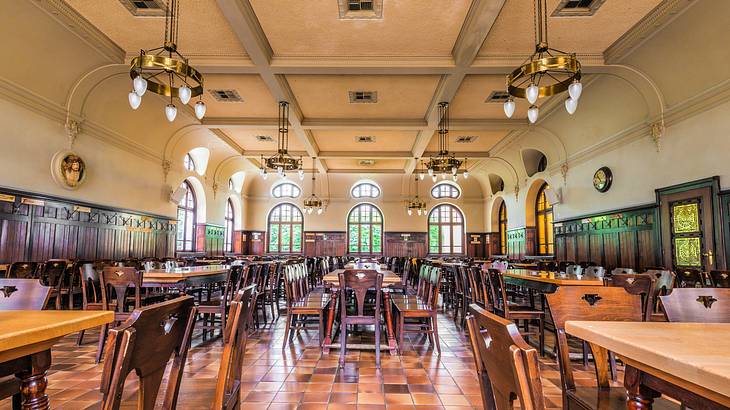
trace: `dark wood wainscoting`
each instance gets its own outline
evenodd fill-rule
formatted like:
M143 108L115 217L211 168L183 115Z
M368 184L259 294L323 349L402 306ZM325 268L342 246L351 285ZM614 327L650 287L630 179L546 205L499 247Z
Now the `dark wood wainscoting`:
M385 232L384 239L384 255L399 257L425 257L428 252L428 232Z
M626 209L608 213L592 215L560 221L554 224L556 261L591 262L610 269L618 267L641 269L660 265L660 246L656 221L657 206L652 205Z
M518 260L522 259L525 255L532 254L527 247L530 242L534 247L534 228L531 229L524 227L512 229L507 231L507 254L510 259ZM530 231L532 234L532 239L528 240Z
M0 189L0 263L19 261L44 261L55 258L82 259L116 259L150 257L170 257L174 255L176 221L168 218L115 209L48 196L27 193L6 189Z
M222 256L224 253L225 233L225 229L221 226L209 224L198 224L196 227L196 250L204 253L209 256Z
M500 238L499 233L486 233L484 237L485 239L485 257L490 258L494 255L501 255L500 244Z
M342 231L306 231L304 234L304 252L305 256L340 256L345 255L346 251L347 241L346 232Z
M467 256L475 258L483 258L487 257L488 253L489 239L489 233L467 233L466 237L467 251Z
M241 253L245 255L262 255L265 253L266 233L265 231L252 231L248 230L246 231L242 231L241 236Z

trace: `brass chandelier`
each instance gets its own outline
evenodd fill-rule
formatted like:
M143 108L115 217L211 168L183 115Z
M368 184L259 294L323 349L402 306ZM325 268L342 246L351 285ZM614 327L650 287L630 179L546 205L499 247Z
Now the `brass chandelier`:
M504 111L507 117L511 118L515 110L514 98L525 98L530 104L528 111L528 120L532 123L536 123L539 113L539 109L535 104L539 98L552 96L568 90L569 96L564 103L567 111L571 115L576 111L578 102L582 91L581 76L581 65L574 53L568 53L548 47L547 6L545 0L535 0L534 17L535 36L536 40L535 52L518 68L507 75L507 91L511 97L504 103Z
M130 73L133 89L128 95L128 100L131 108L135 110L140 106L142 96L148 91L170 98L170 103L165 106L165 116L171 123L176 118L177 110L173 98L178 98L183 104L187 104L193 97L202 96L203 90L203 77L201 73L189 65L188 59L177 51L179 12L179 0L168 0L165 13L165 35L163 47L140 51L140 55L131 60ZM206 106L201 98L194 106L195 115L200 120L205 116Z
M289 104L285 101L279 101L278 147L277 154L268 158L261 157L261 162L260 173L265 180L269 172L275 172L283 178L287 177L286 172L293 171L297 171L300 180L304 180L304 171L302 167L302 158L297 159L291 156L288 152L288 146L289 138L288 134L289 118Z
M441 175L442 179L446 179L446 175L451 175L453 180L457 181L457 176L462 165L464 165L464 170L463 172L464 178L468 178L469 174L466 165L466 157L463 161L458 159L453 155L449 153L449 105L446 101L438 104L439 116L439 128L438 132L439 140L439 151L435 156L431 156L424 165L429 175L435 183L437 179L437 175ZM421 180L425 177L425 173L421 173Z
M316 174L317 170L313 168L312 173L312 191L310 197L304 200L304 212L308 214L312 214L315 210L318 215L323 213L324 211L323 201L317 197L315 193L316 187ZM317 158L313 158L313 162L314 160Z
M416 193L415 198L409 199L406 207L408 215L411 216L415 212L419 216L426 215L426 203L419 198L419 186L418 188L419 179L416 175L415 182Z

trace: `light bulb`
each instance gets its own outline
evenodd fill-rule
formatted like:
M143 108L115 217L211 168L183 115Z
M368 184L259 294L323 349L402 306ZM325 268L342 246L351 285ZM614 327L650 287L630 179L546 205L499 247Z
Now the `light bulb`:
M304 178L304 171L305 170L302 169L298 170L298 175L300 180L303 180Z
M419 177L420 177L421 180L424 180L425 176L425 175L424 173L420 173Z
M429 168L428 171L429 176L433 176L434 174L434 172L432 168Z
M128 95L128 97L129 103L132 109L135 110L140 106L141 102L141 97L133 91L131 91Z
M143 96L146 91L147 87L147 80L146 80L139 75L133 79L133 87L135 91L140 97Z
M504 104L503 106L504 112L507 118L511 118L513 116L515 109L515 103L512 97L510 97Z
M527 99L530 104L534 104L537 100L539 95L539 88L535 84L531 84L526 90L526 97Z
M534 124L537 120L538 119L539 111L538 107L533 105L528 110L528 116L529 122Z
M418 216L421 216L422 215L422 211L420 208L417 213L418 213Z
M175 120L177 113L177 108L172 104L168 104L165 108L165 114L169 122L173 122Z
M467 179L468 179L469 175L469 171L467 170L465 170L463 174L464 178Z
M282 175L284 170L282 166L278 166L277 169L277 173L280 175Z
M268 173L264 172L262 175L262 176L265 181L268 177Z
M565 100L565 107L567 112L572 115L576 111L578 103L578 101L572 97L569 97L569 98Z
M317 211L317 214L320 215L323 213L323 209L321 208L320 207Z
M183 104L187 104L190 100L192 95L192 92L190 88L185 85L182 85L178 90L178 96L180 100Z
M265 174L265 170L262 166L259 170L259 174L263 176Z
M206 111L206 105L203 101L199 101L195 104L194 108L196 117L200 120L202 120L205 115Z
M580 97L582 92L582 84L577 80L573 80L575 81L569 85L568 90L570 97L577 101Z
M451 171L452 175L456 175L458 171L457 167L453 166L451 169Z
M432 176L432 181L435 182L437 181L437 176L433 175Z
M408 210L407 212L410 217L412 214L412 209L408 209Z

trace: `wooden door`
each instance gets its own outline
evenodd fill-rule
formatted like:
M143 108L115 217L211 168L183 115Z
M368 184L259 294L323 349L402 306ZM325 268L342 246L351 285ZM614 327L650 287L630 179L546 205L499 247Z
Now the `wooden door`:
M660 208L662 248L662 258L664 266L673 270L682 269L698 269L704 271L715 269L718 265L718 258L724 253L721 247L716 246L716 233L719 228L716 224L715 199L714 185L683 189L658 190Z

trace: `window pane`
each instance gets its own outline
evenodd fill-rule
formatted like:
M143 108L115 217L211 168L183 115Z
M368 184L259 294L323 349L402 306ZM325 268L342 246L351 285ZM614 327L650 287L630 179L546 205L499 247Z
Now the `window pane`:
M366 253L370 252L370 236L371 226L367 224L361 225L360 230L360 242L361 252Z
M381 245L382 235L382 226L380 225L373 225L372 228L372 251L375 253L379 253L382 249Z
M675 250L676 266L689 266L696 267L701 266L701 239L697 237L674 238L675 246Z
M453 232L452 231L453 237L454 254L455 253L461 253L461 247L463 239L462 225L458 224L452 226ZM460 250L457 250L457 246L458 248Z
M430 253L438 253L439 241L439 225L429 225L429 243Z
M278 252L279 246L279 224L270 224L269 229L269 252Z
M301 252L302 248L302 224L295 224L291 226L293 230L292 237L292 243L293 241L292 250L294 252Z
M281 226L281 236L280 240L281 244L280 249L281 247L281 252L290 252L291 248L291 225L286 224Z
M451 251L451 231L448 229L441 229L441 252L444 253L450 253Z
M673 230L675 234L680 233L690 233L699 232L699 210L698 203L692 203L688 204L678 205L673 206L672 213L673 211Z
M349 251L353 253L359 252L358 251L359 247L359 243L358 241L359 237L358 232L358 225L350 225L349 230Z

